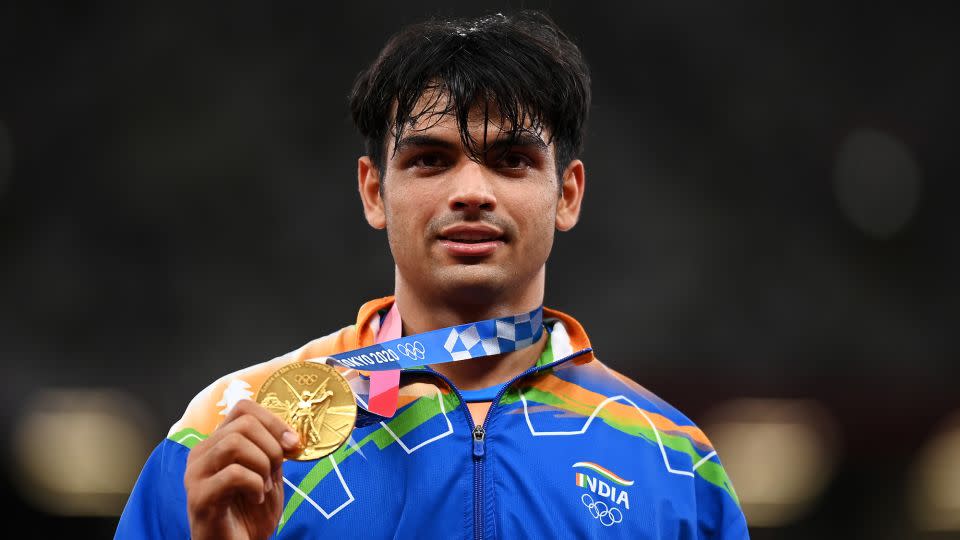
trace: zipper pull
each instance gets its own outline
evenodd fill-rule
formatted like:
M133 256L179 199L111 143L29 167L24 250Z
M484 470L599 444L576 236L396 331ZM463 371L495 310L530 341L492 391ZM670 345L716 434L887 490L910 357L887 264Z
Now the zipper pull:
M481 425L476 425L473 431L473 454L475 458L482 459L485 453L485 428Z

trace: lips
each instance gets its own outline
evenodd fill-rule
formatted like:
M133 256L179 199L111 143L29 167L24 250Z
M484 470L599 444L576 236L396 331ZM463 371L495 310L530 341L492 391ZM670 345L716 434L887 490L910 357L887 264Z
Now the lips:
M476 243L503 240L503 233L498 229L494 227L485 225L458 225L443 229L439 235L441 240L445 240L464 243Z
M451 255L459 257L480 257L492 255L505 242L503 233L497 228L485 225L458 225L444 229L439 236L439 244Z
M483 232L461 232L444 237L440 237L444 240L448 240L456 242L469 243L477 243L498 240L499 236Z

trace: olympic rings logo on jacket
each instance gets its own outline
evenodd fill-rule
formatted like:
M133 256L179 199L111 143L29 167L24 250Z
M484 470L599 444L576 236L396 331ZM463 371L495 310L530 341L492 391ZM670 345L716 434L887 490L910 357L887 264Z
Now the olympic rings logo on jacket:
M610 508L604 501L594 501L590 494L585 493L581 497L582 502L590 512L591 516L599 520L601 524L608 527L621 522L623 519L622 511L616 507Z

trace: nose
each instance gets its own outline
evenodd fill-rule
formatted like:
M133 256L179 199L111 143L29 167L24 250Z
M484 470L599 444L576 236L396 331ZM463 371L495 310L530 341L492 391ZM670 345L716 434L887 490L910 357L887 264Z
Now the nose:
M450 178L452 189L448 202L450 209L457 211L493 211L496 207L496 199L493 187L484 167L476 162L467 160Z

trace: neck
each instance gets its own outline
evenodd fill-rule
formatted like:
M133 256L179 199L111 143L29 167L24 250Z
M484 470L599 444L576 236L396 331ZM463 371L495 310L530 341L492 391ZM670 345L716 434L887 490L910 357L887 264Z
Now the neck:
M448 291L438 294L434 291L424 294L417 290L397 272L395 298L396 304L401 316L404 336L481 320L504 317L528 312L542 305L544 292L544 272L542 268L536 279L522 290L499 294L489 291ZM483 388L504 383L531 367L543 352L548 334L544 332L540 340L532 346L512 352L475 359L434 365L433 369L449 378L459 388L469 390Z

